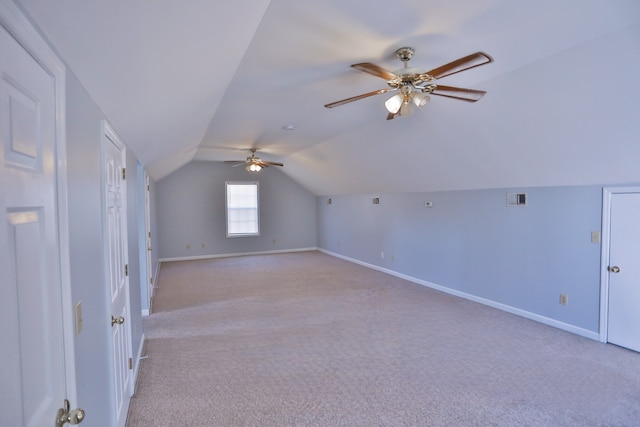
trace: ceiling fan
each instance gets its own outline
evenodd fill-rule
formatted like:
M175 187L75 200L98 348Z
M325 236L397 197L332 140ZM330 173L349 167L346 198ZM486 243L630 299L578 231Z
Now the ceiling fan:
M242 165L246 165L245 170L252 172L259 172L263 168L270 166L278 166L282 167L284 163L265 161L256 156L255 153L258 150L255 148L251 148L250 150L252 154L244 160L240 160L224 161L224 163L229 163L234 165L231 167L236 167Z
M384 103L388 113L387 119L393 119L396 115L409 116L413 114L413 106L421 109L429 103L431 94L457 99L469 102L476 102L484 96L485 91L442 85L438 83L438 79L489 63L494 60L484 52L477 52L428 71L417 67L408 67L408 62L413 56L415 52L412 47L402 47L395 51L396 55L404 64L403 68L392 72L370 62L358 63L350 66L386 80L388 87L327 104L325 108L331 108L369 97L394 91L399 91Z

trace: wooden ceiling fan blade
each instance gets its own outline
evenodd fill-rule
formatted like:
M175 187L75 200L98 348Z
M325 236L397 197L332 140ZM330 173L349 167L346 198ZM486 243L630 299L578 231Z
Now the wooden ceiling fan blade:
M431 76L437 79L486 64L492 62L493 60L489 55L483 52L477 52L446 64L427 72Z
M241 165L247 163L243 160L240 160L236 161L224 161L224 163L229 164L233 164L233 166L236 166Z
M391 120L395 118L396 114L389 112L387 116L387 120Z
M437 88L433 90L432 94L435 95L447 97L462 100L469 102L475 102L482 98L486 93L486 91L471 89L462 88L450 86L441 85L437 85Z
M331 108L362 99L370 97L376 95L382 94L397 89L388 88L384 88L386 89L381 89L370 92L356 96L345 99L331 103L325 105L326 108Z
M275 162L265 161L261 162L266 165L273 166L284 166L283 163Z
M383 79L387 80L391 80L397 78L395 74L373 63L366 62L362 63L352 64L351 67Z

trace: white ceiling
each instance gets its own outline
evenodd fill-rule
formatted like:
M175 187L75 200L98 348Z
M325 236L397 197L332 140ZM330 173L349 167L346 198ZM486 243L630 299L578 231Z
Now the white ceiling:
M213 161L243 159L254 146L262 159L285 162L284 172L317 195L449 190L502 187L597 184L640 182L640 132L640 3L636 0L398 0L391 2L356 0L184 0L17 0L50 40L125 141L157 181L193 159ZM393 52L401 46L413 46L417 52L409 65L430 69L476 51L488 52L495 62L442 79L443 84L487 90L488 94L475 104L434 96L429 107L409 117L387 121L383 94L331 109L323 108L323 104L386 87L385 81L348 67L356 62L373 62L393 71L402 65ZM282 129L293 124L294 131Z

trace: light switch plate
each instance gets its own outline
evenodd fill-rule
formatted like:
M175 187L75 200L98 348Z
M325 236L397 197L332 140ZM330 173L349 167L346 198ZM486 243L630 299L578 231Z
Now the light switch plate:
M75 316L75 327L76 335L79 335L82 330L82 305L81 301L79 301L75 304L74 308Z
M591 242L594 243L600 243L601 240L599 231L592 231L591 234Z

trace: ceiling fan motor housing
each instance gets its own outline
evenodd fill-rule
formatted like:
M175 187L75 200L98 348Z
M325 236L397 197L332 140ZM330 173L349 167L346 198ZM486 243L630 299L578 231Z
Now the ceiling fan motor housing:
M413 56L415 52L414 48L408 47L404 47L397 49L395 52L397 56L401 61L406 62L410 60Z

